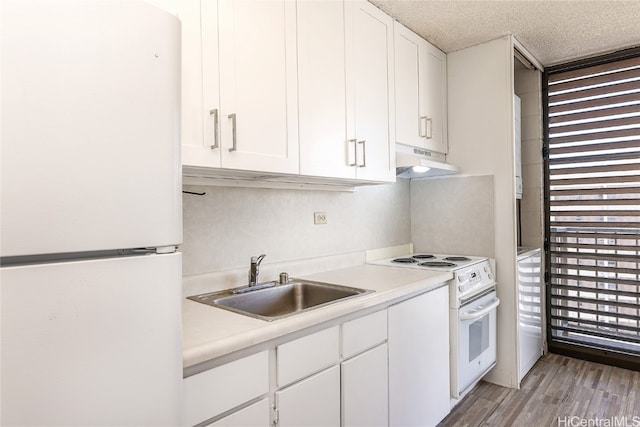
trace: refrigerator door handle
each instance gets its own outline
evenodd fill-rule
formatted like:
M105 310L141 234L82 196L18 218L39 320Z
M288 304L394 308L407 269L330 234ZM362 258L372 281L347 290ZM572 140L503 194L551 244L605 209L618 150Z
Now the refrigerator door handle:
M149 254L164 254L175 253L177 250L177 246L173 245L168 245L170 246L165 246L145 248L138 248L127 250L121 250L120 253L122 255L127 255L134 254L138 255Z
M177 246L171 245L169 246L164 246L155 248L155 253L158 254L164 254L175 253L177 250Z

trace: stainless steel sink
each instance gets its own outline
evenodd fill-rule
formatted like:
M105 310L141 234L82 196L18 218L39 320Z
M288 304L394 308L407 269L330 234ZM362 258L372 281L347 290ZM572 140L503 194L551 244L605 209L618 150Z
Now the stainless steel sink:
M274 282L273 286L256 290L247 291L243 287L240 294L237 289L233 289L188 297L188 299L249 316L260 319L270 321L289 316L350 298L369 293L374 291L363 289L317 282L295 280L286 284L278 284Z

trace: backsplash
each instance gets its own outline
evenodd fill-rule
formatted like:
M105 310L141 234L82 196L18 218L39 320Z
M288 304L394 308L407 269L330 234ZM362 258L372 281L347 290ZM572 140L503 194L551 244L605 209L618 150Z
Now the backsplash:
M183 243L180 248L183 254L183 275L192 275L230 269L248 267L251 255L267 254L263 264L278 263L315 257L321 257L405 244L411 242L410 209L410 185L408 180L400 180L395 184L360 187L354 192L336 192L200 186L184 186L184 190L207 193L203 196L183 194L183 212L184 230ZM314 225L314 212L327 212L327 224Z
M494 184L492 175L416 180L411 181L411 236L415 251L465 255L495 257L494 238Z

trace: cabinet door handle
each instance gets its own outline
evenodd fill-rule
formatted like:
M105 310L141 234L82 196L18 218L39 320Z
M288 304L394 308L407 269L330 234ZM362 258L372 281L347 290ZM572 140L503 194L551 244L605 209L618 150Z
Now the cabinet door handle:
M347 155L348 159L347 162L348 166L357 166L357 139L351 139L347 140ZM353 153L353 162L351 162L350 155L350 153ZM353 144L353 151L351 151L351 144Z
M229 114L228 117L232 122L232 147L228 149L230 153L231 152L237 151L237 132L236 119L236 115L234 112L233 114Z
M366 167L366 140L362 140L357 142L359 143L357 144L362 144L362 164L359 164L358 167Z
M427 118L426 123L426 138L428 139L432 139L433 137L433 119L431 118Z
M277 426L279 422L279 411L275 404L272 407L273 413L274 413L272 425L275 426Z
M211 150L219 148L219 118L218 109L213 109L209 111L211 116L213 116L214 124L213 133L214 131L214 144L210 146Z
M421 116L419 119L419 137L423 138L427 137L427 120L428 120L427 116Z

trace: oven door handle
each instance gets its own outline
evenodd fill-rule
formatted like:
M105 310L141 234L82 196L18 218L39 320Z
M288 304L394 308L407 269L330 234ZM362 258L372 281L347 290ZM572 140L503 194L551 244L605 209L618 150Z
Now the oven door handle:
M476 311L465 313L460 314L459 319L463 321L474 320L479 318L483 316L496 308L500 303L500 301L497 297L491 304Z

